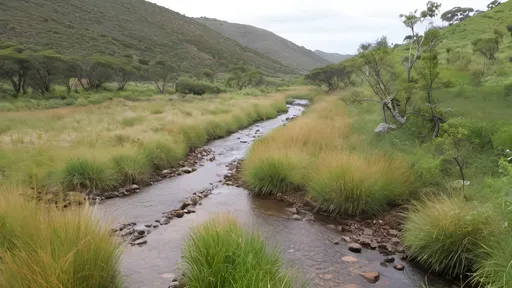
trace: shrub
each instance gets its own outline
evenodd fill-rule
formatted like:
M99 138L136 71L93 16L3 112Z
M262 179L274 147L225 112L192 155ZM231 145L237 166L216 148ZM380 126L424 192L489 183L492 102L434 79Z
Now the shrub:
M509 84L504 85L504 96L507 98L512 98L512 83L507 83Z
M503 149L512 149L512 127L510 126L506 126L501 129L495 134L492 136L492 140L495 147L497 148L499 147Z
M112 170L105 164L90 160L81 158L76 158L68 161L63 170L62 185L68 189L79 191L100 191L114 187L118 183Z
M125 185L137 183L143 183L149 181L151 172L151 166L148 160L144 156L140 154L134 155L117 155L112 158L113 167L118 179L121 183Z
M0 252L2 267L0 274L0 287L22 288L37 287L72 287L93 288L122 287L119 270L120 248L116 240L109 235L108 228L103 226L90 214L91 210L87 207L77 210L70 210L63 212L54 211L30 201L19 196L24 192L18 188L0 188Z
M399 159L383 156L336 155L329 152L319 164L308 186L308 193L319 207L333 214L348 216L358 216L364 214L375 215L387 209L387 204L393 202L401 200L407 196L410 177L407 165Z
M122 119L121 124L122 126L127 127L132 127L143 122L144 121L144 117L140 115L138 115L136 116L126 117Z
M246 161L243 166L244 179L251 193L258 195L275 195L279 193L298 191L303 184L303 164L299 159L295 159L284 155L282 156L257 157L253 160Z
M474 264L474 259L478 259L479 249L495 236L501 228L498 218L489 207L476 205L459 198L440 197L422 203L418 202L411 206L405 222L403 234L403 242L409 254L418 261L429 268L439 273L452 277L458 276L470 270Z
M208 94L219 94L222 90L217 86L208 82L200 81L195 81L191 79L186 78L182 78L177 81L176 86L176 93L189 94L199 95Z
M138 63L145 66L149 65L149 63L150 61L146 59L142 58L139 58L138 61Z
M257 233L245 231L234 218L225 216L215 218L193 229L183 249L183 278L188 288L209 288L224 287L228 288L249 287L253 288L276 287L296 287L292 278L287 272L282 270L282 261L277 250L268 248L264 240Z
M476 267L476 272L473 278L476 288L479 284L488 285L484 287L507 288L512 287L512 235L508 234L504 234L503 236L497 238L490 244L484 247L482 251L486 256L478 260Z
M142 153L146 158L149 162L151 166L154 170L162 170L170 168L176 166L185 156L187 152L187 148L184 144L180 143L167 142L161 141L156 141L144 145Z
M155 107L151 109L150 112L151 114L155 114L155 115L159 114L163 114L164 113L164 109L160 107Z

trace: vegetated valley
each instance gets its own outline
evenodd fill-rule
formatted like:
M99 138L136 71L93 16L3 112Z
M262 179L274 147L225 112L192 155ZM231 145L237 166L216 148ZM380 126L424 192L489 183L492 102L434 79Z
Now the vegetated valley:
M237 26L208 28L219 20L190 18L143 0L73 1L0 1L0 262L0 287L374 287L512 287L512 187L512 2L491 1L486 12L467 7L449 7L430 1L413 13L405 11L397 18L410 32L401 44L391 45L385 36L362 43L354 57L296 48L295 44L267 47L263 43L282 40L254 27ZM250 28L261 33L251 46L227 32ZM437 16L448 25L438 27L431 24Z

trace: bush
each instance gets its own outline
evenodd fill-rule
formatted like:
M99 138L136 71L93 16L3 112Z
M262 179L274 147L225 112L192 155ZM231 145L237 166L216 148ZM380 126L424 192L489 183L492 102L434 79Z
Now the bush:
M334 155L330 153L327 158L319 162L321 166L317 168L308 186L308 191L314 202L321 208L335 215L352 216L358 216L363 214L376 215L387 209L388 203L399 201L407 196L410 177L407 165L401 160L383 156Z
M506 150L507 149L511 149L512 151L512 127L510 126L506 126L501 129L495 134L492 136L492 140L495 147L498 148L498 147Z
M177 165L186 155L188 149L185 145L180 143L178 144L170 142L156 141L144 145L142 153L149 163L154 170L161 170L168 169Z
M189 94L197 95L210 94L219 94L222 90L217 86L208 82L200 81L195 81L191 79L186 78L182 78L177 81L176 86L176 93Z
M276 287L296 287L292 278L287 272L282 270L282 261L277 250L268 248L264 240L257 233L245 231L234 218L225 216L213 219L198 227L193 228L183 250L183 278L188 288L211 288L224 287L228 288L249 287L253 288Z
M480 284L488 285L484 287L507 288L512 287L512 235L508 234L504 234L503 236L497 238L489 245L483 248L482 253L487 256L477 261L476 272L473 278L476 287Z
M459 276L473 268L474 260L479 258L479 249L496 236L501 226L497 217L489 207L470 203L460 198L453 198L441 197L421 203L417 202L411 206L405 222L403 233L403 242L410 256L434 271L450 277Z
M504 85L504 96L507 98L512 98L512 83L507 83L509 84Z
M20 189L0 187L0 255L2 266L0 273L0 287L22 288L37 287L71 287L94 288L123 287L119 271L119 262L121 251L117 241L109 235L108 229L96 221L88 207L77 210L71 210L60 212L43 207L20 196L24 191L17 191Z
M144 156L140 154L134 155L117 155L112 158L113 167L118 179L122 184L127 185L136 183L140 184L149 181L151 172L151 166L148 160Z
M117 181L113 172L107 165L94 161L81 158L76 158L68 161L63 170L62 185L68 189L78 191L102 191L116 186Z

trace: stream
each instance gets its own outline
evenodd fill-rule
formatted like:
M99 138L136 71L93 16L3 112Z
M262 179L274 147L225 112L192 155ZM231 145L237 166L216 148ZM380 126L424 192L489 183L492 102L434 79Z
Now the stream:
M286 261L286 265L294 270L297 275L309 283L308 287L344 287L348 288L367 287L420 287L427 277L425 272L397 259L395 263L403 263L406 267L404 271L398 271L381 263L385 257L375 251L363 249L361 255L348 251L346 242L335 245L328 239L338 236L337 232L327 229L325 220L319 219L315 222L295 221L290 219L283 203L275 200L252 198L245 189L219 184L228 172L227 164L234 160L243 158L254 140L287 122L287 119L298 116L302 113L307 102L297 100L293 105L288 105L289 112L276 118L258 123L222 139L211 142L207 147L214 151L215 161L205 163L192 173L165 180L143 189L138 193L127 197L111 199L97 206L95 211L100 218L111 224L134 222L141 224L152 224L165 212L179 208L184 199L204 189L213 188L212 194L201 201L202 205L197 206L196 213L187 215L183 218L171 220L170 224L154 229L147 237L147 244L142 247L126 245L121 261L121 269L126 287L134 288L153 287L167 288L172 281L168 277L169 273L179 275L180 258L182 246L187 239L190 228L205 221L215 214L229 212L246 226L256 228L271 245L276 245ZM380 272L380 280L373 285L365 281L357 272ZM434 277L428 276L428 287L451 287L450 285ZM359 260L348 264L341 259L345 256L353 256Z

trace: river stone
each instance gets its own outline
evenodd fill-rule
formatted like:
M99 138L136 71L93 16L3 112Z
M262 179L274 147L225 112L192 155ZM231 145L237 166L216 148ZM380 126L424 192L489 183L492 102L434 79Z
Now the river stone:
M360 244L356 243L350 243L348 247L348 250L355 253L360 253L362 249L362 246Z
M184 173L189 174L193 172L193 169L188 167L185 167L179 170Z
M349 238L351 237L343 236L340 238L342 239L346 242L349 243L353 241Z
M179 218L183 218L184 214L185 216L185 211L181 210L178 210L174 212L175 217Z
M160 226L157 224L153 224L152 228L153 226L153 228L157 228Z
M394 237L398 236L399 232L397 230L391 229L388 231L388 233L390 236L394 236Z
M352 263L353 262L357 262L358 260L358 259L352 256L346 256L341 258L343 259L342 260L346 262Z
M144 226L147 228L151 228L152 226L152 224L145 224Z
M309 213L305 216L307 217L304 217L303 221L314 222L315 222L315 219L312 213Z
M168 225L170 223L170 219L164 217L164 218L161 219L159 223L162 225Z
M384 123L381 123L375 128L374 133L379 134L383 134L391 131L392 130L396 129L396 127L397 126Z
M302 218L300 215L294 214L291 218L291 219L299 221L303 219Z
M188 213L186 214L196 213L196 211L195 207L191 206L187 208Z
M364 227L363 234L367 236L371 236L373 235L373 231L371 229L365 228Z
M395 237L391 238L390 242L393 244L399 244L400 243L400 239Z
M174 281L167 287L170 288L179 288L179 283L178 281Z
M349 284L342 287L343 288L362 288L362 287L356 284Z
M328 229L333 231L336 230L336 226L331 224L326 226L327 228Z
M171 279L171 281L177 281L176 275L172 273L165 273L160 275L162 276L160 277L167 279Z
M168 175L172 173L172 171L168 169L164 170L161 172L163 175Z
M364 273L359 273L360 276L368 282L370 283L374 283L378 282L380 278L380 274L377 272L362 272Z
M185 201L181 206L181 209L185 209L189 206L193 205L192 201L188 200L189 201Z
M133 246L138 245L136 246L141 246L147 244L147 240L145 239L139 239L141 240L134 241L130 243Z
M332 278L333 276L330 274L319 274L319 277L325 280L328 280Z
M293 207L291 208L286 208L286 212L287 211L293 214L298 214L298 212L297 208Z
M395 264L393 267L395 270L402 271L406 268L405 267L403 264Z
M395 260L396 259L392 256L389 256L385 258L384 261L384 262L389 263L393 263Z

